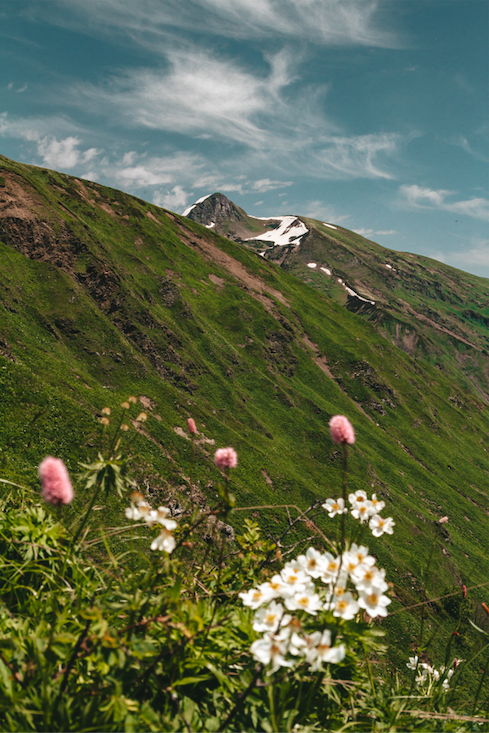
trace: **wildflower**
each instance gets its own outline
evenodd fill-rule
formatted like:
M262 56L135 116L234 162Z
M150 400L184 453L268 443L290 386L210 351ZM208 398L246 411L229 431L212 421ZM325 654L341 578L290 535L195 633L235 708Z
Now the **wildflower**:
M74 499L74 491L65 465L61 459L48 456L40 464L38 470L42 488L42 494L45 501L52 504L68 504Z
M164 528L163 528L159 536L153 540L151 546L151 550L166 551L169 555L175 549L176 543L174 538L171 532Z
M188 428L189 432L193 435L197 433L197 431L196 424L194 419L190 417L187 421Z
M177 522L172 519L167 519L170 514L170 510L165 507L159 507L158 510L152 510L144 516L146 522L151 528L156 523L160 524L170 531L175 529L177 526Z
M374 557L368 555L368 548L364 546L358 546L354 542L347 553L351 556L354 556L358 561L360 563L371 565L375 565L376 561Z
M372 531L372 534L376 537L380 537L383 533L393 534L393 528L395 524L392 517L384 519L377 514L373 515L369 522L369 527Z
M104 416L100 418L100 423L105 426L108 426L110 423L110 421L108 417Z
M129 425L125 423L122 423L120 427L121 431L126 432L129 430Z
M286 563L280 574L280 576L283 582L282 594L285 596L291 596L297 593L303 593L310 584L310 580L302 568L298 564L292 563Z
M342 514L347 513L348 510L345 506L343 498L339 498L335 500L328 498L322 507L327 510L330 518L332 518L337 514Z
M465 585L462 586L463 598L465 599L467 596L467 589Z
M311 578L319 578L323 573L325 569L325 562L322 554L313 548L311 547L307 550L305 555L300 555L297 559L297 563Z
M328 552L325 552L323 556L325 561L325 566L324 571L321 577L324 583L330 583L335 580L338 574L340 568L341 562L340 558L336 558Z
M373 587L375 587L383 592L384 592L388 589L388 585L385 581L385 570L381 570L373 566L360 564L356 567L351 576L357 590L360 591L368 591Z
M317 593L314 593L314 587L308 587L305 591L297 593L292 596L285 599L285 605L288 610L303 610L312 615L317 615L317 611L322 608L322 604Z
M353 427L347 418L341 415L336 415L329 422L330 431L333 442L339 445L354 444L355 440L355 435Z
M365 501L365 502L358 504L351 510L351 514L353 518L358 519L362 523L368 520L371 515L370 511L372 506L370 501Z
M266 634L263 638L256 641L251 645L250 650L255 660L260 662L265 665L273 665L267 674L271 674L278 670L281 666L291 667L294 661L286 660L285 656L287 649L286 640L288 635L282 633L278 634Z
M135 396L132 395L128 397L128 402L133 404L137 404L137 398Z
M314 632L311 636L316 640L316 645L309 650L306 656L307 660L311 666L312 671L318 671L322 663L338 663L342 661L346 654L345 645L341 644L337 647L331 647L331 633L328 628L322 632Z
M448 516L441 517L438 521L439 524L443 524L448 522L449 520Z
M350 592L346 592L336 599L324 605L325 610L333 610L333 615L344 619L345 620L352 620L359 611L359 603L355 600Z
M125 401L121 403L121 407L124 409L130 409L130 406L129 402Z
M287 626L291 619L291 615L285 614L282 604L273 601L267 608L260 608L257 610L253 624L253 630L260 632L277 632L278 628L283 628Z
M356 492L350 493L348 498L350 502L353 506L355 508L367 501L367 495L365 491L361 490L357 490Z
M417 655L413 657L409 657L409 661L410 662L406 663L407 668L415 671L418 665L418 657Z
M274 575L271 580L263 583L259 587L261 592L265 594L265 597L269 600L279 597L284 597L287 593L288 589L286 585L280 575Z
M359 590L359 599L358 603L360 607L365 609L372 618L379 616L387 616L386 606L390 604L391 600L386 596L382 595L382 591L381 587L372 585L368 590Z
M110 416L111 413L111 409L109 407L105 407L101 410L101 414L103 415Z
M231 447L223 448L217 450L214 457L214 461L218 468L222 470L229 468L236 468L237 464L237 454L235 450Z
M238 594L242 601L244 605L249 607L254 610L258 609L262 604L267 602L270 600L262 589L250 589L249 591L243 592Z
M483 601L481 604L483 608L487 615L489 615L489 607Z
M148 417L147 413L143 412L142 412L135 418L136 422L146 422L148 418Z
M129 519L134 521L138 521L145 518L152 511L149 503L145 501L142 497L142 495L137 492L131 496L131 506L125 509L125 516Z
M377 499L376 494L374 493L371 498L372 512L372 514L379 514L385 507L385 502Z

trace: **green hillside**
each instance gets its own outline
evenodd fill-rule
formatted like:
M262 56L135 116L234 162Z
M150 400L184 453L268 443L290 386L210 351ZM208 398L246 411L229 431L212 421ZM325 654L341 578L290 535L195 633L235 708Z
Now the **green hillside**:
M328 421L333 414L347 414L358 435L350 457L350 488L376 491L397 523L394 537L369 542L394 584L393 610L426 600L421 578L434 537L438 538L426 587L430 599L487 581L488 415L482 378L487 330L483 315L488 282L427 260L406 255L388 253L397 273L391 282L392 301L386 302L382 318L364 318L344 307L329 285L310 287L295 276L302 265L291 262L286 270L205 227L116 190L0 157L0 413L0 478L37 487L36 466L47 453L63 458L74 475L79 461L93 460L101 433L100 409L115 406L134 393L150 417L134 434L135 476L142 490L166 498L173 494L214 496L217 474L200 460L190 481L191 444L185 434L187 418L193 415L205 439L237 448L240 463L232 478L238 507L290 503L304 509L317 499L340 495L341 457L329 438ZM433 357L432 341L413 355L392 343L399 312L388 321L401 299L417 313L427 271L441 289L422 295L444 313L461 315L470 326L475 346L465 348L458 336L438 341L440 366ZM420 623L419 610L393 614L383 624L403 661ZM286 510L250 511L270 537L288 525ZM459 618L450 605L437 602L430 605L430 624L450 631ZM113 496L99 520L119 525L125 507ZM364 239L358 252L350 232L342 250L357 258L359 274L368 249ZM76 513L87 501L80 491L69 512ZM383 298L379 282L370 282L373 299ZM240 527L247 512L234 513L229 521ZM459 639L461 657L470 642L464 631ZM455 366L461 362L468 376L464 385ZM326 534L332 530L327 518L316 519ZM416 317L406 308L406 333ZM486 597L483 589L471 593L474 603ZM203 440L200 451L213 452L212 444ZM450 523L441 527L436 520L448 514Z

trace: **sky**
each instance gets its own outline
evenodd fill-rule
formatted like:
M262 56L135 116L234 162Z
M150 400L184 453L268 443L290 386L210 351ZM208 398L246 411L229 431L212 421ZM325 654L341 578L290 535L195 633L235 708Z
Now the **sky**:
M487 0L0 0L0 152L11 159L61 171L117 188L180 214L200 197L219 191L254 216L303 215L346 227L391 249L422 254L483 277L489 277L489 7Z

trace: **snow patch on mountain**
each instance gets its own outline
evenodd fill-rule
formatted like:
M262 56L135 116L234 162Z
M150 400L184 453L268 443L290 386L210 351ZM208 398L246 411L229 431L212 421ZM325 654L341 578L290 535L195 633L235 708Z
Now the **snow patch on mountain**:
M306 265L310 268L315 268L317 267L317 263L309 263Z
M320 270L324 272L328 275L331 276L331 270L325 267L320 267Z
M188 215L196 206L204 201L211 196L212 196L212 194L208 194L197 200L194 204L189 207L183 212L182 216L188 216Z
M329 224L325 222L323 222L323 226L324 225L330 228L337 230L337 227L333 225Z
M309 231L303 222L293 216L285 216L281 217L267 217L267 219L275 219L281 222L279 226L272 230L258 236L249 238L245 241L259 241L268 242L276 246L284 246L292 244L299 244L302 237Z

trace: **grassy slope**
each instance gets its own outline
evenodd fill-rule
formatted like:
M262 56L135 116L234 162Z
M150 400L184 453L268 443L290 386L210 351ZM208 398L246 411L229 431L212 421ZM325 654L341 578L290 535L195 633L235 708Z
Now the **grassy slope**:
M2 306L0 310L0 377L1 388L0 459L1 476L36 486L35 466L46 453L60 455L74 472L78 461L93 457L99 438L98 414L103 405L116 406L132 392L152 400L144 435L137 436L137 478L165 497L189 475L190 444L173 431L193 415L205 434L219 445L235 445L241 460L234 476L238 505L291 502L305 508L314 499L340 493L341 461L329 439L327 423L333 413L348 414L359 436L350 461L350 487L376 490L397 522L395 536L370 541L406 606L423 598L420 579L437 527L433 520L449 514L448 532L440 535L427 585L431 598L464 583L471 585L487 580L487 405L429 364L415 360L387 340L370 324L289 274L197 224L116 191L65 176L1 159L5 183L0 195L7 199L14 183L25 191L23 237L19 237L14 208L5 208L0 240ZM387 622L404 655L420 618L394 614ZM285 511L262 512L259 521L266 531L275 533L286 524ZM209 497L216 474L202 459L195 475ZM124 508L110 498L102 521L119 525ZM454 624L438 603L430 623ZM317 354L324 356L334 379L317 365ZM76 512L87 500L80 492L71 511ZM333 523L321 520L328 534ZM265 480L262 470L267 470L273 486Z

